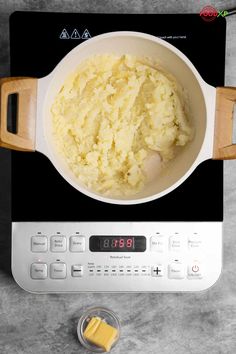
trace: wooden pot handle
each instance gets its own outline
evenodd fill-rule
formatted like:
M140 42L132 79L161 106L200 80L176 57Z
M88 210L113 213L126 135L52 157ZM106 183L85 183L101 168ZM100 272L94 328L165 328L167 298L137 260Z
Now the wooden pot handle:
M0 79L0 146L11 149L23 151L34 151L35 149L36 110L37 92L37 79L24 77L11 77ZM17 107L17 133L15 134L8 131L7 126L8 97L8 96L12 94L17 94L18 98Z
M232 159L236 159L236 144L232 144L233 132L233 117L234 105L236 101L236 87L218 87L216 90L216 106L215 125L214 138L213 159L219 159L223 160Z

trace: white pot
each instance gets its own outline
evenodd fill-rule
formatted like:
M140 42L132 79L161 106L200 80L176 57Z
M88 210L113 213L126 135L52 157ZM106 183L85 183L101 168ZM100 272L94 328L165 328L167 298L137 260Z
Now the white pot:
M136 32L113 32L97 36L79 45L66 55L49 75L41 79L25 78L6 78L0 80L1 96L0 145L8 148L27 151L38 151L47 156L64 179L79 191L95 199L105 202L117 204L135 204L147 202L161 197L178 187L193 171L202 161L212 158L221 159L229 159L236 158L236 147L232 143L232 118L233 106L236 99L236 88L215 88L207 84L201 77L193 65L183 53L167 42L147 34ZM158 60L164 69L174 75L179 83L188 91L190 105L195 133L194 139L173 159L158 177L135 196L115 199L98 194L84 187L75 177L61 157L56 151L52 136L52 122L50 110L55 97L69 74L73 72L81 61L90 56L106 53L113 53L118 55L129 54L141 57L145 56ZM18 110L18 131L16 135L7 131L7 98L10 93L18 93L19 97Z

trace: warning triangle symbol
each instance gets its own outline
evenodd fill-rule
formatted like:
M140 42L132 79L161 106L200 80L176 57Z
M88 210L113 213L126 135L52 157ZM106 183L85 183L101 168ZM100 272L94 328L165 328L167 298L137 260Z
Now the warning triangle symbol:
M61 33L59 38L62 39L69 39L70 37L66 29L63 29Z
M82 39L87 39L91 38L91 36L88 30L86 29L85 29L82 35Z
M77 29L74 29L71 36L71 39L80 39L80 35Z

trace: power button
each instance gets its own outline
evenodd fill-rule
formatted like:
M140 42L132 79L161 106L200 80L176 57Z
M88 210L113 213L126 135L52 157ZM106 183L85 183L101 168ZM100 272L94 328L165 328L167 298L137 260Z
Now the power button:
M199 272L200 269L198 265L197 266L196 264L192 266L192 272L196 273Z
M202 279L203 275L202 264L199 262L195 261L191 264L189 264L188 269L188 279Z

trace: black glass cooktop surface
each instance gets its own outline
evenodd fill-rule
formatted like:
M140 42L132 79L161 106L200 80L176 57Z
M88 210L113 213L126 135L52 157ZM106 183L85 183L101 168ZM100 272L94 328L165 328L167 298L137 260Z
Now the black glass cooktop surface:
M224 85L225 44L226 21L222 17L207 23L196 14L174 15L140 14L87 14L20 12L15 12L10 19L11 71L11 76L31 76L40 78L50 73L56 65L72 48L93 36L106 32L125 30L138 31L148 33L163 38L181 50L193 63L205 81L214 86ZM138 205L125 206L108 204L94 200L80 193L67 183L59 174L47 158L39 153L12 152L12 221L19 221L221 221L223 217L223 162L210 160L199 165L192 175L179 187L167 195L155 201Z

